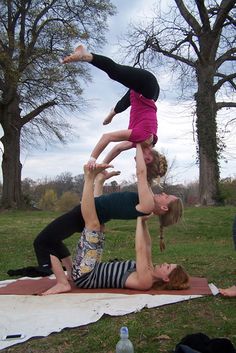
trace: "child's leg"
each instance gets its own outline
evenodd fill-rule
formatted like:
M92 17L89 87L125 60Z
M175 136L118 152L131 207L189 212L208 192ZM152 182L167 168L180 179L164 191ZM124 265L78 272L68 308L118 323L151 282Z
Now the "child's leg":
M90 63L94 66L107 73L110 78L122 84L128 88L140 93L147 98L157 100L159 93L159 86L157 81L154 75L150 72L143 69L118 64L111 59L107 57L87 52L85 48L81 45L76 48L74 53L64 59L62 63L67 63L81 61L85 61Z
M52 267L53 272L55 275L57 283L52 287L43 293L41 294L44 295L58 294L60 293L69 292L71 289L71 287L65 274L62 266L60 261L56 256L50 255L50 256Z
M159 93L159 86L155 77L152 73L146 70L125 65L118 64L111 59L110 58L92 53L92 59L90 62L92 65L98 68L107 73L110 78L122 84L128 88L140 93L147 98L157 100Z

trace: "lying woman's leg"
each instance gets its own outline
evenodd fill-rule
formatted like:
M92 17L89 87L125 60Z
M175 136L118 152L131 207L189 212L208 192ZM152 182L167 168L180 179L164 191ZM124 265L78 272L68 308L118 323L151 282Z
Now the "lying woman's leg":
M100 231L100 223L97 214L95 206L94 193L94 184L96 176L100 173L104 171L108 168L111 167L109 164L97 164L94 169L89 169L87 165L84 166L84 183L81 204L81 210L82 214L85 224L85 228L90 229L88 230Z
M101 262L102 255L103 251L104 241L104 236L101 231L101 227L96 211L94 199L94 182L97 175L106 169L110 165L104 164L100 165L96 165L95 169L91 170L86 166L84 166L84 176L85 178L81 203L81 207L82 213L85 223L85 227L81 235L80 241L79 241L76 252L76 257L72 269L72 277L76 284L79 281L87 280L87 278L80 278L84 275L91 272L94 268L95 264Z

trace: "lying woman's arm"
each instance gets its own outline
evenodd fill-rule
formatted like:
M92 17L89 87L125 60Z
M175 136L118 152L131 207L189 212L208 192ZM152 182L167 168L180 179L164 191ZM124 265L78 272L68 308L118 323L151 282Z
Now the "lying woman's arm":
M130 288L144 290L151 289L153 282L152 278L153 266L151 254L151 240L147 225L145 220L141 216L137 220L135 240L136 260L136 271L130 274L125 283L125 288Z

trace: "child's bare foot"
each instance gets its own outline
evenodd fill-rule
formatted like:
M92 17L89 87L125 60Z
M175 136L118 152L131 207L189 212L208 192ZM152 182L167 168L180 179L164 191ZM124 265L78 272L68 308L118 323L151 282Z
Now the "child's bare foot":
M107 125L107 124L111 123L111 122L113 118L116 114L113 108L111 111L105 119L104 118L103 125Z
M219 289L220 294L227 297L236 297L236 285L233 286L226 289Z
M92 61L92 54L88 52L87 51L84 47L83 45L79 45L75 50L74 53L70 54L70 55L65 57L62 61L63 64L73 62L83 61L88 62Z
M63 293L71 291L71 287L69 283L66 284L62 283L58 283L46 291L42 293L43 296L56 294Z

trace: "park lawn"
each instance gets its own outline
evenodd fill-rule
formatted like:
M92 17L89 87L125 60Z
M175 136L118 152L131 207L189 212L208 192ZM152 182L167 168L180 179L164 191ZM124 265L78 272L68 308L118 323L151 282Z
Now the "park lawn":
M64 330L60 333L52 334L46 338L32 339L27 342L4 350L4 352L18 352L37 353L42 352L57 353L108 353L115 352L115 345L119 338L118 333L120 326L125 325L129 326L130 336L135 348L135 353L146 353L171 352L183 336L191 333L202 332L211 337L227 337L236 345L236 298L227 299L219 296L211 296L151 309L144 309L140 312L118 317L105 316L95 323L84 327ZM183 221L178 225L170 227L166 230L166 252L160 253L158 246L158 221L152 218L149 222L149 227L153 242L153 257L155 262L162 262L181 263L192 276L202 276L220 287L230 286L236 282L236 259L232 239L232 224L236 211L236 207L193 207L186 208ZM1 245L0 268L0 280L8 279L7 270L36 264L32 243L39 231L59 214L55 212L33 211L5 211L0 214L0 231ZM112 221L107 224L106 234L106 246L104 254L104 260L116 258L123 259L134 258L134 243L135 221ZM66 240L67 245L74 250L78 238L77 234Z

